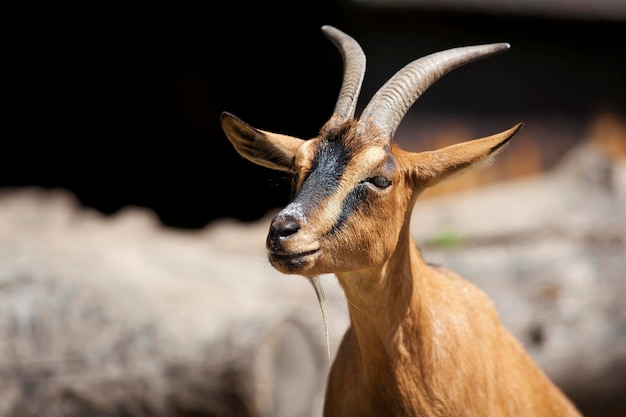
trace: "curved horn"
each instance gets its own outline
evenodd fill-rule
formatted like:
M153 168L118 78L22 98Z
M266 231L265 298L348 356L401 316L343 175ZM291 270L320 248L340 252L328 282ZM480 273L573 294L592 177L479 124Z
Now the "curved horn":
M334 111L334 113L344 118L353 118L355 111L358 97L364 76L366 64L366 58L359 44L351 37L337 29L328 25L323 25L322 31L335 45L341 53L344 65L344 71L342 85L338 99Z
M410 63L395 74L384 84L372 98L362 113L360 119L365 120L372 117L376 125L391 137L395 132L400 122L410 107L430 86L447 73L463 65L487 56L502 52L510 48L509 43L496 43L483 45L460 47L434 53L418 59Z

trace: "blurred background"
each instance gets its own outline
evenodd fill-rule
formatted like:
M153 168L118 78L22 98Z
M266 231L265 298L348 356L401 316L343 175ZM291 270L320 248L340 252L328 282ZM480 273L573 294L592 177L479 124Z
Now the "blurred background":
M308 138L314 137L334 108L343 72L340 54L319 28L328 23L355 37L369 61L357 112L392 74L415 58L451 47L509 41L510 51L460 68L435 83L412 107L398 129L396 139L404 149L420 151L497 133L523 121L525 126L490 168L473 171L427 191L417 203L412 232L428 260L448 265L485 290L495 302L503 320L541 366L587 416L617 417L626 414L626 255L626 58L622 40L626 27L626 3L619 0L320 0L312 2L207 2L203 4L36 6L6 9L11 25L3 40L5 126L0 174L0 417L61 416L136 417L320 416L328 364L322 319L315 295L306 280L283 276L270 267L263 252L269 216L289 200L289 179L240 158L218 125L221 111L231 112L257 128ZM323 277L329 311L331 352L335 351L348 323L343 293L332 277Z
M585 140L601 140L611 153L624 155L626 57L620 40L625 28L626 5L618 0L589 1L391 0L324 0L307 3L280 1L252 2L222 2L198 7L181 5L70 8L48 7L14 13L20 28L5 39L7 120L4 160L0 167L0 187L28 186L59 187L75 193L83 204L111 214L130 204L154 209L164 224L182 228L199 228L222 216L252 221L287 202L288 184L272 172L243 161L230 146L218 123L220 112L229 111L257 127L307 138L313 137L332 112L341 81L342 65L339 53L320 31L322 24L331 24L357 38L369 58L359 106L363 107L374 92L401 66L423 55L451 47L490 42L509 42L513 48L504 54L458 69L436 84L411 108L396 137L407 149L421 149L499 132L522 120L527 124L511 148L489 174L499 179L531 173L552 166L570 147Z

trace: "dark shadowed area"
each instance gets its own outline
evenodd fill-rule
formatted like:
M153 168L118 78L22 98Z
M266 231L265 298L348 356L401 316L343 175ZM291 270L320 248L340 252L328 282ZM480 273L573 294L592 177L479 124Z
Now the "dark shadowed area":
M512 12L423 7L407 8L366 7L357 2L324 0L305 5L288 2L225 2L200 8L176 6L67 9L23 11L19 15L21 29L9 40L6 61L9 111L5 119L9 122L0 172L0 186L38 185L72 190L84 204L110 215L128 204L152 208L166 225L195 229L223 216L251 221L286 202L288 182L278 174L242 161L227 141L218 123L220 112L230 111L254 126L312 138L331 113L341 80L342 70L339 53L320 31L322 24L332 24L357 38L368 56L368 67L359 106L363 106L387 77L414 58L442 49L470 44L507 41L513 46L508 53L462 68L445 77L416 103L399 129L398 140L416 149L493 133L523 120L526 124L519 146L528 151L528 167L510 168L520 175L552 164L575 143L583 140L595 118L606 114L624 117L626 100L623 87L626 65L619 37L625 28L624 20L516 14Z

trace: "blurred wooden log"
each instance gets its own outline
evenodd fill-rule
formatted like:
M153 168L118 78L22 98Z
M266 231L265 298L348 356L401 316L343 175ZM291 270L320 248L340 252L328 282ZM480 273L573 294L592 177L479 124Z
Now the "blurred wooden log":
M0 199L0 416L210 416L309 416L319 408L327 367L324 336L314 292L303 278L286 278L274 272L263 257L263 237L236 223L213 226L210 231L190 233L161 229L147 211L132 209L110 219L79 207L72 197L58 192L26 190L4 193Z
M109 218L80 206L74 198L61 191L24 189L0 191L0 417L60 416L196 416L320 416L328 364L321 315L314 292L304 278L280 275L266 262L263 246L269 218L249 225L225 220L193 233L162 228L149 211L131 208ZM460 194L418 201L413 221L413 233L427 260L446 264L490 293L506 325L515 333L546 372L576 402L587 417L624 415L626 408L626 312L623 301L626 297L626 171L624 163L611 164L591 148L580 148L552 172L545 175L501 183ZM335 350L348 322L343 294L332 277L323 277L330 311L331 349Z

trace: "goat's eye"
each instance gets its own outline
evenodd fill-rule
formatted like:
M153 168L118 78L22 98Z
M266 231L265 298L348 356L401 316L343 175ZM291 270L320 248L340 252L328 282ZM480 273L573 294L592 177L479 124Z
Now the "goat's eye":
M367 181L377 187L377 188L384 189L390 186L392 182L388 179L382 176L375 176L368 178L368 180Z

